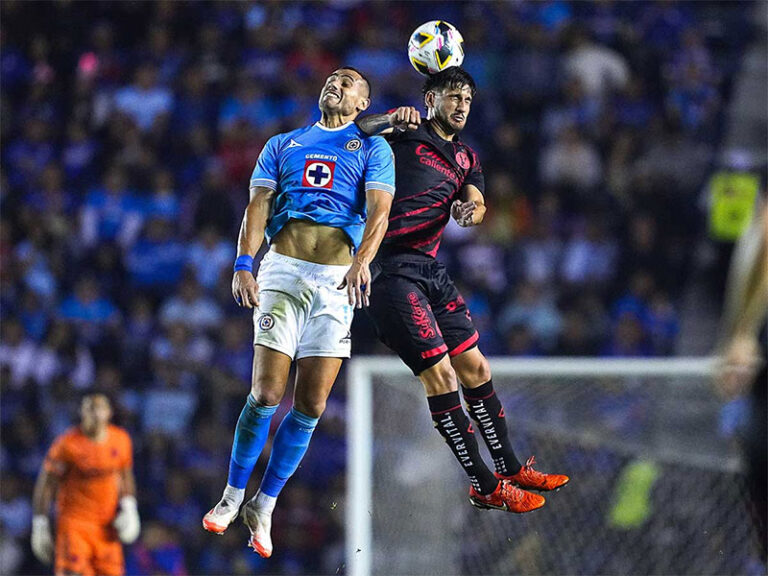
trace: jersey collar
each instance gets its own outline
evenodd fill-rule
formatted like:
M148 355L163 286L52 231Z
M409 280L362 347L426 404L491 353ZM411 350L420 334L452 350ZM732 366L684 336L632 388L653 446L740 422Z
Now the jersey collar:
M330 132L334 132L341 131L345 129L355 122L351 121L336 128L329 128L323 125L318 121L314 125L322 130Z

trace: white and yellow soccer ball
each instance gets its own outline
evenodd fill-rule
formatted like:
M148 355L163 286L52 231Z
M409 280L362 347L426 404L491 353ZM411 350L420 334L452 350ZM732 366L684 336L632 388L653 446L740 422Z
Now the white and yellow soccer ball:
M436 20L424 23L414 30L410 37L408 45L408 56L411 63L418 72L424 75L434 74L453 66L460 66L464 58L463 37L456 27L445 21Z

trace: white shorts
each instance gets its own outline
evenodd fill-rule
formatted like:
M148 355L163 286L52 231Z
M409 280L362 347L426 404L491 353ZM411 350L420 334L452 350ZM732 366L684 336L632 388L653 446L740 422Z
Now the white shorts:
M254 343L282 352L294 359L314 356L348 358L351 352L351 325L353 317L353 308L348 303L346 290L337 289L349 268L345 265L323 265L289 257L270 250L264 257L259 266L257 277L260 305L254 312Z

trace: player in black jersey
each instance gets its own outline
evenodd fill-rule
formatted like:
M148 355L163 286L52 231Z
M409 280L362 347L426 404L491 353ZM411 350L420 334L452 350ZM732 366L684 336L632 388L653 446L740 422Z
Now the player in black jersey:
M488 362L477 347L478 335L463 299L441 263L435 259L445 226L452 216L462 227L481 224L485 213L483 172L475 152L457 138L467 121L476 88L473 78L461 68L453 67L428 78L422 88L428 116L424 122L415 108L401 107L389 114L368 116L357 121L363 132L386 135L396 158L396 192L389 218L389 227L378 254L371 267L372 283L368 310L380 339L400 356L423 383L435 427L439 431L470 478L470 502L477 507L526 512L544 506L545 498L522 489L553 490L569 482L567 476L541 473L533 469L533 456L523 466L514 454L507 432L504 410L495 393ZM456 377L460 381L468 413L476 423L493 459L495 474L490 471L481 457L470 421L461 406Z

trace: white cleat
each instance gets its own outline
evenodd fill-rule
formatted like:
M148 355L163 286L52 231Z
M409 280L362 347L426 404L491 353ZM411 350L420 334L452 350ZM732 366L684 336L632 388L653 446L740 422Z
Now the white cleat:
M271 512L266 512L259 510L253 501L248 501L244 507L242 513L243 521L250 531L250 537L248 545L263 558L269 558L272 554L273 549L270 532L271 532Z
M202 524L205 530L220 535L224 533L230 524L234 521L238 514L240 506L236 506L222 499L217 505L206 514L202 520Z

